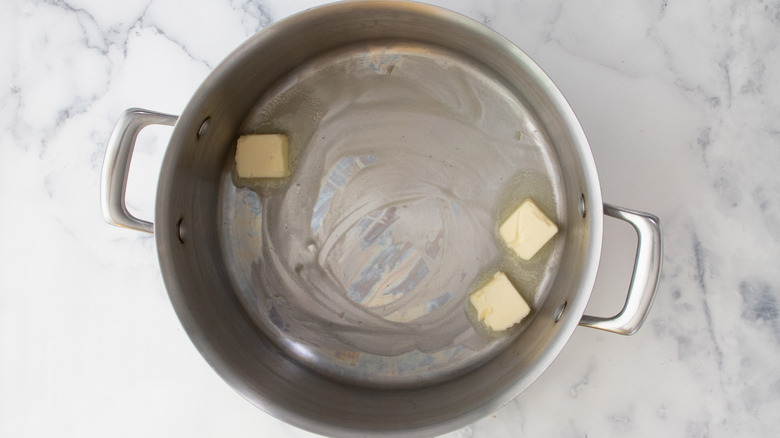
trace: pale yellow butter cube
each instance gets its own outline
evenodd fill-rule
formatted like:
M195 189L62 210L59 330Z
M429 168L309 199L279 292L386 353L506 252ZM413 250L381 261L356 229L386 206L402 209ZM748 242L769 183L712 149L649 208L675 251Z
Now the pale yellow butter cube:
M238 138L235 160L238 177L243 178L282 178L290 175L288 152L288 140L285 134L265 134L263 135L245 135Z
M525 260L530 260L558 231L557 225L548 218L531 199L527 199L499 226L499 234L509 247L521 258Z
M530 307L515 288L503 272L498 271L487 284L470 295L470 301L477 312L478 321L484 321L488 328L495 331L504 331L522 320L530 311Z

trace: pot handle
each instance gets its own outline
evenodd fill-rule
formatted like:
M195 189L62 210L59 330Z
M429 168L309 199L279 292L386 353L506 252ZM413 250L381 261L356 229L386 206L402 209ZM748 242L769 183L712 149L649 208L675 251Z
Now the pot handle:
M110 224L150 233L154 231L154 223L136 218L128 211L125 201L126 186L131 159L138 133L146 126L153 124L172 126L176 123L178 116L159 113L137 108L132 108L124 111L121 115L112 133L108 143L104 160L101 179L101 206L104 219Z
M608 318L584 315L578 325L604 330L623 335L633 335L641 326L647 317L655 295L660 278L662 247L659 219L653 215L610 205L604 203L604 214L627 222L632 225L636 232L638 238L637 251L631 280L625 304L622 310L615 316Z

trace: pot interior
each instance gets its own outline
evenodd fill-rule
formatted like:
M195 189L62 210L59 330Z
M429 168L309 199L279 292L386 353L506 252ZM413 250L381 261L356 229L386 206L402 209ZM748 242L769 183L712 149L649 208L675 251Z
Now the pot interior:
M534 199L566 231L556 158L535 119L502 82L479 64L440 47L400 41L372 41L329 51L300 66L266 92L239 130L239 134L287 133L292 153L292 176L281 180L238 180L230 156L223 169L218 209L223 257L237 295L254 322L290 356L324 374L352 384L382 387L418 386L452 378L484 362L521 335L533 315L507 332L492 333L479 323L466 297L499 269L507 274L534 309L542 302L560 263L564 237L555 239L530 261L522 261L500 242L497 227L525 197Z
M161 267L175 308L190 337L215 370L250 401L293 424L324 434L399 433L440 433L472 422L516 396L547 367L576 327L592 288L601 240L601 200L593 161L579 125L557 89L523 53L488 29L456 14L408 3L360 2L315 9L281 22L247 42L222 63L199 89L175 128L160 177L156 228ZM533 310L525 320L505 333L493 334L478 324L466 297L498 269L506 272ZM235 141L240 134L283 133L289 136L293 175L283 180L238 180L234 170ZM526 196L531 198L559 225L559 235L528 263L516 259L500 242L497 227Z

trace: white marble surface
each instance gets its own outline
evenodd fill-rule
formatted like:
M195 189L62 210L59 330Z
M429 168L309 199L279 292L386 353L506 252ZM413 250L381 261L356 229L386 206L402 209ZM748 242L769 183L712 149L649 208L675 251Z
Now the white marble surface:
M579 327L558 359L532 387L501 410L449 437L577 436L775 436L780 427L780 268L780 175L780 1L704 0L586 0L573 2L537 0L435 0L440 4L487 24L522 48L553 78L578 114L592 147L607 202L654 213L661 218L665 241L663 278L649 320L637 335L627 338ZM37 1L1 0L0 17L0 436L269 436L292 437L311 436L256 409L223 383L201 358L181 328L165 293L151 236L105 225L99 211L99 178L106 140L121 111L133 105L178 115L204 77L238 44L273 21L322 2L311 0L211 0ZM608 313L620 304L632 264L634 237L628 226L608 221L600 275L589 310ZM135 158L128 200L141 217L152 217L157 169L171 129L158 127L142 134Z

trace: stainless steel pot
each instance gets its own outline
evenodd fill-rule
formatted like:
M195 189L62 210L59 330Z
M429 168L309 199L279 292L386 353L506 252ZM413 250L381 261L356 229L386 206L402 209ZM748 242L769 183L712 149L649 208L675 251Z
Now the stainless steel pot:
M485 26L446 10L414 3L361 1L334 4L312 9L278 22L251 38L225 59L203 83L179 118L134 108L123 113L110 140L103 169L102 196L104 216L109 223L155 234L164 280L179 319L202 355L227 383L258 407L293 425L326 435L359 436L370 434L416 436L440 434L470 424L518 396L550 365L578 325L632 335L642 324L651 305L659 277L661 258L659 220L651 215L603 204L596 169L587 141L575 115L555 85L522 51ZM296 313L295 307L315 292L294 285L319 286L300 277L304 264L291 265L294 252L279 247L296 245L297 232L281 238L269 228L300 216L319 230L317 205L321 206L327 172L338 167L318 164L322 160L301 158L286 189L313 180L315 205L291 194L266 202L278 188L256 187L253 192L237 185L231 175L236 137L259 127L276 127L272 101L284 95L316 94L344 100L341 111L378 89L391 97L418 86L427 87L400 100L442 92L455 100L453 118L441 122L447 102L403 122L372 123L366 129L387 139L396 132L418 133L417 120L433 117L428 142L475 122L484 129L505 113L522 118L516 141L529 141L551 184L550 206L562 231L544 257L543 275L533 300L533 315L506 335L481 342L479 333L450 333L468 317L463 304L479 268L463 267L464 279L442 300L452 305L440 320L384 318L388 321L360 332L358 315L350 323L318 318L311 304L301 305L309 313ZM623 311L611 318L583 316L595 279L600 256L604 214L630 222L638 234L638 247L632 279ZM160 173L154 224L131 216L125 205L124 193L135 137L148 124L175 125ZM326 129L340 119L327 116L339 105L323 106L308 101L289 101L293 112L318 108L316 129ZM335 146L313 131L290 141L302 150L301 157ZM489 200L491 214L498 212L497 179L483 174L476 198ZM364 66L383 76L360 93L343 96L363 79ZM394 156L375 151L369 161L351 162L362 167ZM457 158L468 152L439 144L437 152ZM440 175L435 184L458 187L456 178ZM348 112L340 120L356 132L365 124L349 123ZM379 185L358 187L360 193L380 193ZM398 138L382 143L383 151L402 141ZM391 349L413 338L413 347ZM523 161L499 160L521 169ZM324 173L304 181L310 169ZM345 333L359 334L360 341L350 341ZM286 211L289 217L275 218L275 210ZM424 170L456 164L418 166ZM336 303L357 305L341 297ZM472 92L477 101L462 98Z

